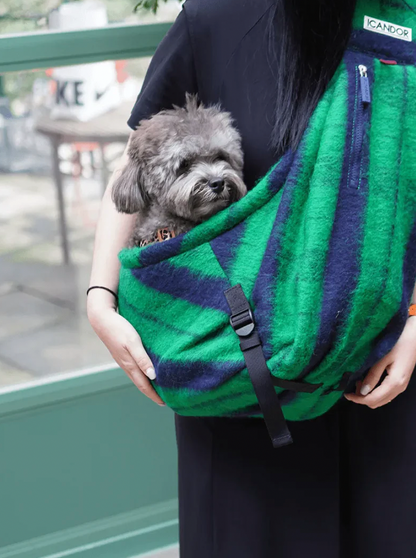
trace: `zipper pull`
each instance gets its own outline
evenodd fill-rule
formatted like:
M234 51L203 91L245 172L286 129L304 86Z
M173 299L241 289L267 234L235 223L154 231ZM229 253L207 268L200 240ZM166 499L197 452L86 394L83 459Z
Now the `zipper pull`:
M371 103L371 98L369 82L367 74L367 67L363 65L359 65L358 67L360 74L360 80L361 90L362 102L365 103Z

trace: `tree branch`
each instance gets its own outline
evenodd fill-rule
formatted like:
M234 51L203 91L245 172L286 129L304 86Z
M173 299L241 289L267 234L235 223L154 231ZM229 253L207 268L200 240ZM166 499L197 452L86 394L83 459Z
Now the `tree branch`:
M161 0L140 0L137 4L134 9L135 12L139 10L139 9L150 10L151 10L155 15L159 7L159 1ZM167 0L162 1L167 2Z

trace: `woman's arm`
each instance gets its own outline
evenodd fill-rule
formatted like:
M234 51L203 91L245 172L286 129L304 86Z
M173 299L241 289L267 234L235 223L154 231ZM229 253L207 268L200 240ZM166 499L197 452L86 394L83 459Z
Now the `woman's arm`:
M129 322L117 313L116 302L112 294L102 289L94 289L89 292L87 299L87 311L89 320L94 330L107 347L116 362L128 375L137 387L147 396L158 404L165 405L153 388L148 378L155 379L154 369L151 361L144 349L139 335ZM118 255L119 251L125 246L134 226L137 216L118 213L112 201L111 196L112 186L126 164L128 159L127 154L128 144L116 168L111 177L102 200L95 238L90 286L97 285L104 286L117 292L120 266Z
M398 395L406 390L416 365L416 316L410 316L407 320L405 327L397 343L389 353L372 367L362 383L357 383L357 390L356 394L349 394L345 396L347 399L356 403L366 405L374 409L388 403ZM381 384L376 388L385 370L388 374ZM416 284L412 296L412 303L416 303Z
M100 285L105 286L117 292L120 265L117 256L119 252L126 244L137 216L118 213L111 199L111 192L113 184L122 171L127 162L128 143L110 179L102 200L99 217L96 229L94 247L90 285ZM114 297L105 290L94 289L89 293L87 306L89 317L93 318L96 310L100 311L102 306L110 306L116 309Z

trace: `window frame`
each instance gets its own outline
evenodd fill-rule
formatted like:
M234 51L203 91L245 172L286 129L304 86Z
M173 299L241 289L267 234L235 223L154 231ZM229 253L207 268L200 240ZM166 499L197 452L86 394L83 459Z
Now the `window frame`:
M127 24L123 25L113 24L105 27L84 30L35 32L5 35L0 37L0 75L2 73L89 63L108 60L118 60L151 56L170 27L173 23L157 23L155 24Z

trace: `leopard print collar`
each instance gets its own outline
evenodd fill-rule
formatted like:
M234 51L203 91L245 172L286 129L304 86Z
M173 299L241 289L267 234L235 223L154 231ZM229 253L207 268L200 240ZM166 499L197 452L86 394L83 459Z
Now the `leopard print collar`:
M140 248L156 242L160 242L176 237L175 232L171 229L164 227L165 228L158 229L153 235L153 236L147 239L142 239L139 244Z

